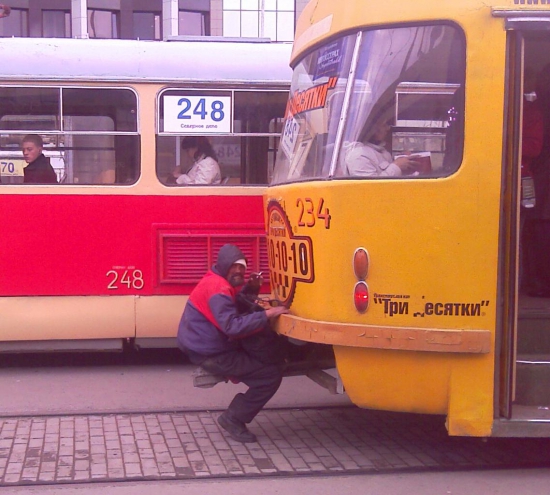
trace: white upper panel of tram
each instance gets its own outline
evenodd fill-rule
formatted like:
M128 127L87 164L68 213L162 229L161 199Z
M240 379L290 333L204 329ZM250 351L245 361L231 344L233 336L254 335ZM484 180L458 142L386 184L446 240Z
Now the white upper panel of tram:
M57 80L138 81L164 82L189 81L227 82L234 84L253 80L259 84L287 82L291 77L290 61L291 45L283 43L220 41L172 41L168 42L125 40L14 38L2 38L0 42L0 58L2 62L0 80L21 79Z

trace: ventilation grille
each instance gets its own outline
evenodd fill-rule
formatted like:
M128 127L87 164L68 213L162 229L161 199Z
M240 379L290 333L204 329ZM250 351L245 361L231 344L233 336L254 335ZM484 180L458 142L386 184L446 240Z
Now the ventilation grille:
M228 243L237 245L245 255L248 261L248 265L246 273L246 278L253 272L263 272L265 280L269 280L269 267L267 251L267 241L264 233L252 234L228 234L178 233L170 232L159 232L160 247L159 252L159 284L196 284L212 266L215 262L220 248Z

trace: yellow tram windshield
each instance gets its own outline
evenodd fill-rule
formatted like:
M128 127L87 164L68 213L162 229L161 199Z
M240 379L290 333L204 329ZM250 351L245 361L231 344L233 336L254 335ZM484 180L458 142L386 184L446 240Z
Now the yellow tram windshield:
M390 178L441 177L453 173L460 165L462 146L463 93L465 73L465 43L462 31L456 26L441 24L370 30L339 38L315 50L302 59L295 68L290 100L287 105L285 127L272 183L282 183L295 180L350 177L365 178ZM397 167L384 147L386 139L391 139L394 156L411 154L415 159L409 168ZM361 155L372 155L372 159L361 160ZM444 140L451 134L447 147Z

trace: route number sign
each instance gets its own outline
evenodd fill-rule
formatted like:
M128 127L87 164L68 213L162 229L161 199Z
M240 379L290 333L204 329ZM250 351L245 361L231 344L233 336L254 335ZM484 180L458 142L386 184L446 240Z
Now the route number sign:
M170 133L187 134L206 134L229 133L232 131L232 106L231 97L225 96L213 96L191 95L179 96L167 95L163 97L164 109L164 132Z

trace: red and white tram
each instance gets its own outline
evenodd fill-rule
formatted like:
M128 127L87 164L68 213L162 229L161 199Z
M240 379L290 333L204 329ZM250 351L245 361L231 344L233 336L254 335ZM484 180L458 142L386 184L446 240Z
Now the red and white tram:
M218 248L226 242L237 243L249 258L249 271L268 270L261 199L271 174L290 82L290 45L253 42L191 41L152 42L119 40L34 39L0 39L0 233L0 351L117 349L129 343L144 347L172 345L186 296L213 262ZM167 179L176 165L187 167L179 144L185 135L207 135L218 155L224 183L216 186L177 186ZM56 172L60 183L48 185L23 184L22 136L37 133L44 139L44 150Z

